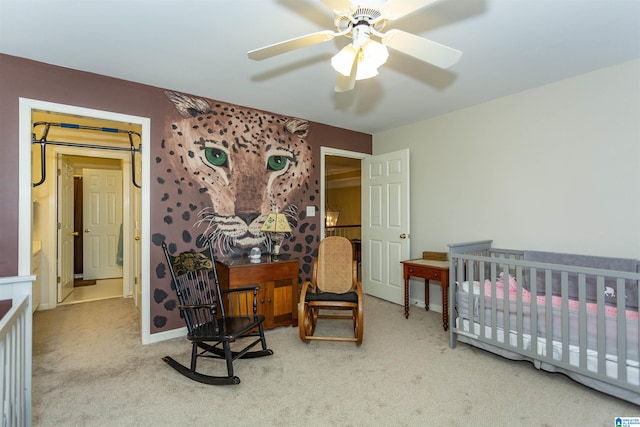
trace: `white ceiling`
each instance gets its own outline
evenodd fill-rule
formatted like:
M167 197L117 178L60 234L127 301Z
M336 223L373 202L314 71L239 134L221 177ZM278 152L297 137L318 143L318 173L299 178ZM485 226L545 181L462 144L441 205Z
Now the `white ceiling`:
M327 29L333 30L333 13L319 0L0 0L0 52L75 69L82 70L301 118L371 134L640 57L640 0L443 0L387 25L385 29L398 28L463 51L462 59L448 70L442 70L394 51L376 78L357 82L355 91L334 93L336 73L330 66L330 57L351 40L343 37L258 62L247 59L247 51L292 38Z

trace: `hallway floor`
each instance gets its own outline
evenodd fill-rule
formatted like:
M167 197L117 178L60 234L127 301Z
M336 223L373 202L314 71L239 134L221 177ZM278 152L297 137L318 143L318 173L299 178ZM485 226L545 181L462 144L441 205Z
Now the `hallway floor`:
M123 297L122 289L123 285L122 278L117 278L113 279L107 279L97 280L95 285L75 287L71 294L61 303L57 304L60 305L74 304L83 302L94 301L112 298L118 298Z

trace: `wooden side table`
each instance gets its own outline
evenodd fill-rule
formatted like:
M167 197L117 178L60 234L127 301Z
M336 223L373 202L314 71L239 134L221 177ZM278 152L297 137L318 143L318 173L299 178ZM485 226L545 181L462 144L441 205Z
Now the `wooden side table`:
M414 277L425 278L425 309L429 311L429 280L435 280L440 282L442 289L442 303L443 325L444 330L448 331L448 296L449 274L449 261L418 259L414 260L400 261L403 265L404 287L404 310L405 318L409 317L409 277Z
M270 329L279 326L292 326L297 327L298 323L299 282L298 275L298 259L273 259L269 256L263 256L259 262L253 262L247 258L232 259L215 261L221 288L230 289L252 285L260 285L257 297L258 307L258 313L265 316L264 329Z

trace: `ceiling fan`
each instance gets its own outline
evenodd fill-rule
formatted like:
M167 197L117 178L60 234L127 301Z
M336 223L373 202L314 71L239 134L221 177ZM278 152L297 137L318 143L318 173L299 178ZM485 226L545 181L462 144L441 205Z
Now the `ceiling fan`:
M387 61L388 54L387 47L391 48L441 68L447 68L455 64L462 57L462 52L452 48L397 29L391 29L385 32L381 32L388 22L405 16L438 1L430 0L321 0L336 16L334 20L336 31L326 30L310 34L249 51L248 58L255 60L262 60L297 49L328 41L340 36L352 37L352 41L333 57L331 62L334 69L339 73L335 88L336 93L352 90L355 86L355 81L372 77L378 74L378 68ZM380 42L373 40L372 36L380 39Z

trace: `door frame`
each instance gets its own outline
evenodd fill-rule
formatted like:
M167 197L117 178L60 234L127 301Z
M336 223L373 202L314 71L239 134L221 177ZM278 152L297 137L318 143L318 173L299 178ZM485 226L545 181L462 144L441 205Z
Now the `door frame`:
M141 154L142 206L141 219L142 231L141 235L142 293L141 319L142 343L146 344L164 339L160 337L153 341L150 331L150 151L150 118L130 115L25 98L20 97L19 102L19 203L18 240L18 275L23 276L31 275L32 243L32 117L32 110L48 111L54 113L83 116L98 119L137 124L141 126L141 141L142 147ZM124 256L132 260L133 239L128 239L123 248ZM123 234L129 236L133 236L133 230L127 229ZM131 267L127 272L128 277L134 273ZM133 277L126 278L133 283ZM128 204L128 199L123 201Z
M328 155L332 155L349 158L359 159L361 160L371 156L371 154L351 151L340 149L321 146L320 149L321 156L320 157L320 195L321 193L319 211L320 209L320 239L322 240L325 236L325 207L326 193L325 170L325 157Z

